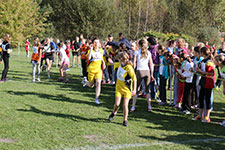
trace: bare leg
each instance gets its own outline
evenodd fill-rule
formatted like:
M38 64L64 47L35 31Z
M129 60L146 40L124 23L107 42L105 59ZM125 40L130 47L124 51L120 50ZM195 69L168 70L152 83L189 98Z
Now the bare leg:
M133 95L133 99L131 111L132 113L135 109L136 101L137 103L138 94L137 93L134 97Z
M128 104L130 99L126 98L124 98L123 106L124 120L125 121L127 121L128 113Z
M121 101L121 97L116 97L115 99L114 110L113 108L113 113L116 115L119 109L119 108Z
M98 99L100 95L101 89L101 79L96 79L96 99Z

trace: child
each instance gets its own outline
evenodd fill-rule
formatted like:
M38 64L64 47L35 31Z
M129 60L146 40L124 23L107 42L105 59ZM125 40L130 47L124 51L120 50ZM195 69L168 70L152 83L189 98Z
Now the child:
M184 67L184 72L183 72L179 69L177 69L178 72L181 76L186 78L185 82L183 98L182 105L182 109L180 110L182 110L184 114L190 114L191 108L191 93L193 89L193 85L192 82L194 73L193 72L194 64L191 60L191 57L189 56L187 56L187 59L185 63L183 69ZM184 55L186 55L185 53ZM185 59L185 56L184 57Z
M151 55L152 54L148 51L147 46L147 42L143 41L145 40L140 40L139 42L140 50L136 51L134 55L134 68L138 69L137 70L136 72L137 82L137 87L138 91L136 95L133 98L133 104L131 110L131 112L135 111L135 107L138 96L139 91L140 91L142 80L144 80L145 91L147 94L146 99L147 97L148 108L148 112L151 112L152 110L150 93L149 92L150 81L152 81L154 80L153 75L153 71L154 67Z
M176 108L181 109L181 106L183 98L185 83L185 77L182 77L177 71L177 69L181 69L182 72L184 72L183 67L184 63L183 62L186 58L184 52L182 55L181 53L180 59L178 56L177 61L177 63L175 65L175 69L176 75L178 79L178 98L176 103L178 103L173 107Z
M225 94L225 56L221 54L219 56L218 54L215 58L215 61L214 61L217 66L221 69L220 72L220 78L223 79L223 94ZM220 125L225 127L225 120L221 123L220 124Z
M86 82L87 80L87 56L86 55L89 49L89 47L87 47L86 42L86 40L85 39L81 39L80 54L81 52L81 62L83 77L83 82Z
M60 73L60 76L59 81L64 81L63 77L64 77L66 78L65 83L69 83L68 74L67 76L66 70L69 66L69 59L65 51L65 46L62 45L64 45L62 42L58 44L58 47L60 51L60 58L61 62L60 63L61 65L59 69Z
M25 45L26 57L29 57L29 55L30 43L28 39L27 38Z
M212 92L212 90L214 87L215 78L216 76L215 71L215 67L213 61L213 56L212 56L209 48L205 47L201 48L201 49L204 59L203 61L202 59L202 64L201 69L196 70L203 75L201 78L200 84L201 86L199 98L199 107L200 109L198 117L197 115L196 118L198 120L202 120L202 122L206 122L209 123L210 121L210 113L211 105L212 105L210 100ZM203 114L204 102L205 100L206 106L206 113L205 117Z
M159 75L160 73L160 88L159 86L160 97L161 103L160 101L159 105L165 105L167 104L166 99L167 99L166 94L166 81L168 78L168 61L167 61L169 54L169 52L164 49L163 49L159 58L160 62Z
M99 105L100 103L98 99L100 95L101 89L102 71L102 69L105 69L105 64L103 60L103 49L101 47L100 40L98 38L94 38L92 42L93 43L93 47L88 51L87 58L89 61L90 62L88 66L88 81L83 81L82 83L85 88L86 85L92 88L94 87L94 82L96 82L96 92L95 103Z
M35 82L35 77L36 67L37 69L37 81L41 82L40 81L40 68L41 56L43 47L41 46L39 42L39 38L35 38L34 41L33 49L32 60L31 59L33 67L32 69L33 77L32 82ZM44 40L43 40L41 44L45 43L44 42Z
M118 112L121 101L121 98L124 97L123 107L124 119L123 124L124 126L128 126L127 118L128 116L128 105L130 98L136 94L136 78L134 70L129 60L129 56L126 52L122 52L120 53L119 54L119 58L120 64L117 73L117 79L115 97L116 95L115 102L113 112L111 113L109 117L109 121L113 120L114 117L117 113ZM132 86L132 82L133 84L133 89Z

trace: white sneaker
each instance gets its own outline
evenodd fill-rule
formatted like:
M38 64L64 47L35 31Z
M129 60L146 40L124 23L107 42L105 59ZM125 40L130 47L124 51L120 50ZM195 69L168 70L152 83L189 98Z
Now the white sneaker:
M135 111L135 107L132 106L130 110L130 112L134 112Z
M148 107L148 112L152 112L152 106L150 104Z
M35 79L33 79L32 82L35 83Z
M225 120L221 123L220 124L220 125L225 127Z
M88 82L87 80L83 79L81 83L82 83L83 87L86 87Z
M98 99L95 99L95 103L99 105L100 103Z
M40 82L41 81L40 78L37 78L37 81Z

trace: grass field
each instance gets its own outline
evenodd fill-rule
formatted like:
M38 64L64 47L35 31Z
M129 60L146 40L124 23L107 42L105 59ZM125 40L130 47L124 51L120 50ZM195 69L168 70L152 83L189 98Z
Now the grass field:
M193 115L183 115L175 109L169 106L158 106L156 102L153 102L153 113L147 113L147 105L145 99L139 98L137 104L136 112L129 115L128 119L129 123L129 127L122 126L123 116L121 109L117 116L111 123L107 121L108 116L112 110L114 102L114 87L110 85L103 85L100 99L101 105L98 106L94 104L95 90L87 88L82 88L80 82L81 82L80 71L78 68L71 68L69 75L71 82L68 84L57 82L59 75L58 69L52 67L52 79L47 79L46 71L41 73L41 78L42 82L36 83L32 83L32 66L29 58L25 58L25 54L18 56L16 50L11 54L10 61L10 68L8 76L11 80L5 83L0 83L0 93L1 97L0 104L0 150L42 150L59 150L64 149L68 150L87 149L122 149L127 150L172 149L197 149L208 150L212 149L221 150L225 149L225 128L217 124L225 119L225 97L221 91L214 91L214 110L211 115L211 119L213 123L208 124L192 120ZM4 69L1 63L0 70Z

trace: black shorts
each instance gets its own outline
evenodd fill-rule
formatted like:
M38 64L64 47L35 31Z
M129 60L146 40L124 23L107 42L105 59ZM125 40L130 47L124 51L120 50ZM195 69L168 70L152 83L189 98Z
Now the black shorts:
M53 60L53 54L51 53L45 53L45 59Z
M75 56L80 56L80 52L72 52L72 55Z

